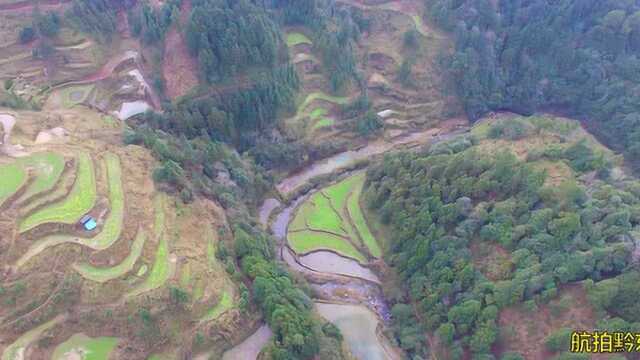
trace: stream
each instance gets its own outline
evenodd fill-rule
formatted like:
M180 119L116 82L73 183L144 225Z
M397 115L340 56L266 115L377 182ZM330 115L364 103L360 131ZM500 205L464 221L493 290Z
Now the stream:
M410 147L425 144L429 142L440 142L467 131L467 127L458 127L442 134L440 128L433 128L422 131L410 133L400 137L396 138L392 141L387 141L383 139L376 140L357 150L351 150L334 155L328 158L317 161L298 173L293 174L280 182L276 187L281 194L286 196L303 185L316 176L330 174L337 170L351 166L360 161L382 154L400 146Z
M401 359L402 355L400 350L394 348L386 338L381 335L381 330L390 324L391 318L390 309L381 289L381 282L377 274L369 268L353 260L328 251L317 251L299 257L287 244L287 228L296 210L316 189L301 195L284 204L274 198L266 199L259 210L258 217L262 226L276 238L279 259L288 265L290 270L300 273L305 277L314 291L316 309L320 315L340 328L346 342L355 358L360 360ZM330 174L338 170L347 168L360 161L392 150L398 147L409 147L443 141L467 131L467 127L453 126L446 129L435 128L409 134L391 141L377 140L359 149L344 152L319 161L281 181L275 188L285 197L305 184L315 176ZM251 348L248 359L255 359L255 347L261 348L266 343L264 334L270 331L267 325L263 325L259 330L242 343L228 352L230 354L240 348Z

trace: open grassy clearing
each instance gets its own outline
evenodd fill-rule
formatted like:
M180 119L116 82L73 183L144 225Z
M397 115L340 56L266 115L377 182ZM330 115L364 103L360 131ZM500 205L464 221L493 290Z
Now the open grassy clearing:
M46 152L44 153L40 153L24 158L18 159L18 164L21 164L24 168L28 168L32 169L35 179L30 184L18 201L23 201L33 196L53 189L60 177L64 169L65 163L64 157L59 154L51 152Z
M307 253L311 251L324 249L333 251L360 261L366 261L363 252L367 252L374 257L381 257L381 248L369 228L359 204L360 196L364 182L364 173L359 173L324 189L314 194L301 205L289 226L288 240L293 250L299 253Z
M291 32L286 35L286 42L288 47L293 47L300 44L307 44L312 45L312 41L305 35L301 33L297 32Z
M11 163L13 164L0 165L0 174L3 174L0 177L0 205L19 190L23 186L27 179L27 175L23 167L15 163Z
M53 327L62 320L62 315L55 318L32 329L25 333L5 349L2 355L2 360L21 360L25 359L24 354L28 346L39 338L42 333Z
M167 238L168 236L165 228L166 224L165 206L166 200L163 195L158 195L154 200L155 216L155 235L158 242L158 247L156 251L155 259L148 276L144 282L127 294L127 297L134 297L146 292L153 290L162 286L172 275L174 267L169 258L169 246Z
M22 220L19 227L21 233L29 230L39 225L46 223L57 223L72 224L76 222L94 206L97 195L94 168L93 162L89 154L84 152L79 154L78 159L78 168L76 181L68 197L62 201L51 205L39 210Z
M119 341L119 339L110 337L104 337L92 338L82 334L75 334L65 342L59 345L55 350L52 356L51 360L67 360L71 359L94 360L107 360Z
M81 276L89 280L102 283L121 277L131 271L141 255L143 248L147 238L147 234L140 228L131 247L131 250L127 257L119 264L115 266L107 268L98 268L85 263L79 264L74 264L73 267Z
M214 307L207 311L206 315L202 319L203 322L206 322L214 320L233 307L233 299L230 290L224 290L220 297L219 301Z

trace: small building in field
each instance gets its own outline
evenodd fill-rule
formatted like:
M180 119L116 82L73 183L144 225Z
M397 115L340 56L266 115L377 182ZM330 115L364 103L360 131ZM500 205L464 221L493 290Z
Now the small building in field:
M95 219L91 216L90 215L86 215L81 218L80 223L86 231L93 231L97 227L97 223Z

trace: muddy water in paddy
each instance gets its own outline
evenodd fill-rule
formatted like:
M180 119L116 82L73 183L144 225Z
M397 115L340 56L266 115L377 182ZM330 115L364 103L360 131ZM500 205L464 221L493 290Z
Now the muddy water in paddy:
M343 305L331 304L321 304L325 310L329 306L338 306L336 314L341 314L340 318L336 320L336 326L340 327L352 351L357 359L392 359L397 357L390 356L376 335L375 330L380 323L388 324L390 319L390 312L381 290L378 277L369 269L352 260L327 251L320 251L299 257L285 245L288 225L297 207L307 199L310 193L297 198L277 215L270 228L271 232L277 240L280 257L291 270L302 274L307 278L318 299L331 302L341 302ZM358 338L363 331L362 326L366 326L365 340ZM266 211L271 206L265 203L260 209ZM332 323L335 319L324 316Z
M324 318L333 323L340 329L349 348L352 353L357 359L376 360L392 359L399 358L393 353L387 351L377 334L378 320L375 314L361 306L337 304L319 303L315 304L317 310Z
M300 264L319 272L332 273L357 277L365 279L375 283L380 283L379 278L368 268L361 265L356 261L345 258L329 251L318 251L299 257Z
M297 207L311 195L313 191L293 199L275 218L268 229L277 240L279 256L291 270L303 274L310 284L315 293L315 297L324 302L316 302L316 308L320 314L340 328L350 349L357 359L398 359L402 357L398 351L392 348L384 337L378 336L379 326L390 325L390 310L381 290L379 278L374 272L355 261L328 251L320 251L301 256L294 253L287 245L287 228ZM352 165L358 161L382 154L401 146L412 146L440 142L467 131L465 127L456 126L445 129L431 129L406 135L391 142L380 140L373 142L358 150L344 152L317 162L298 173L291 175L276 186L280 194L288 194L305 184L315 176L329 174L335 171ZM274 199L267 199L260 208L259 215L261 224L266 227L271 214L280 204Z

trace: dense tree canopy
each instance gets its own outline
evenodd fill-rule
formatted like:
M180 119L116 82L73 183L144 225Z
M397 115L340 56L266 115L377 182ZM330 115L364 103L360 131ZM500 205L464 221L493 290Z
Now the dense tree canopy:
M193 8L187 28L187 44L192 54L198 58L201 71L207 81L214 83L238 74L250 67L257 66L271 67L278 61L280 50L283 45L279 28L268 13L246 0L235 1L225 0L198 0L193 2Z
M456 51L446 62L453 76L469 117L475 119L490 110L507 109L526 114L545 108L557 109L593 122L595 131L612 146L625 151L629 159L640 159L640 118L637 114L640 108L636 95L640 88L640 5L635 1L569 0L506 0L494 2L487 0L426 0L428 14L440 24L455 33Z
M626 272L629 260L628 233L640 223L640 196L636 182L619 190L600 181L587 190L570 179L558 187L543 186L546 175L507 152L491 156L475 151L472 138L440 144L423 153L404 153L387 156L381 163L370 168L367 174L365 199L393 229L388 260L404 280L411 299L426 331L433 331L453 349L463 346L477 354L488 353L498 334L496 319L499 309L531 299L545 301L555 296L559 285L586 279L597 281ZM471 247L472 243L482 243L508 250L513 265L504 279L490 280L473 264ZM603 301L602 308L609 309L630 321L636 321L635 304L630 301L626 311L615 310L612 300ZM396 331L402 346L407 350L417 352L423 347L414 344L403 322L402 332ZM393 315L401 320L407 316L395 305ZM572 150L560 156L571 163ZM573 160L589 158L591 154L583 154ZM616 306L627 301L616 297Z

